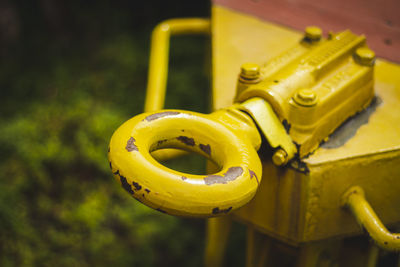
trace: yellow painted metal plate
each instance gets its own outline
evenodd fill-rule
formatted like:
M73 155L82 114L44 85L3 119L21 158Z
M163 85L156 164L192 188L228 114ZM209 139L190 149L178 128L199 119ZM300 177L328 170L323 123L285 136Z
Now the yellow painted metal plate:
M251 16L232 11L223 7L213 6L212 13L212 45L213 67L213 86L212 103L214 109L230 106L233 102L235 96L236 84L241 65L246 62L253 62L261 65L273 57L285 51L291 47L302 37L301 33L265 22Z

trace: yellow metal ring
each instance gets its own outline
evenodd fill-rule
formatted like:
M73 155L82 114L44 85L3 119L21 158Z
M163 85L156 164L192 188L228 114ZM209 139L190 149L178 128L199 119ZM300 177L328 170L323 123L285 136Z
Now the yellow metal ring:
M165 110L156 112L140 114L125 122L113 135L110 143L109 154L110 165L115 177L128 192L139 201L157 210L174 215L210 217L228 213L246 204L255 195L261 176L261 163L255 149L250 140L242 137L232 129L216 120L211 116L188 111L170 110ZM207 157L221 167L220 171L211 175L195 175L172 170L162 165L151 156L150 152L163 148L178 148L195 152Z

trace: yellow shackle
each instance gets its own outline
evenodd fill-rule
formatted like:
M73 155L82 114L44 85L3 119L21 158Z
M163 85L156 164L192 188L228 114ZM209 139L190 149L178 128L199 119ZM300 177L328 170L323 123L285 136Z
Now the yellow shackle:
M261 143L261 138L254 123L248 115L232 107L206 115L189 111L173 110L164 110L141 114L132 118L119 127L112 137L109 149L109 162L115 177L128 192L139 201L159 211L174 215L210 217L228 213L246 204L255 194L261 178L261 164L257 151ZM181 172L167 168L154 159L150 153L162 148L177 148L197 153L206 157L221 168L217 173L206 175L196 175Z

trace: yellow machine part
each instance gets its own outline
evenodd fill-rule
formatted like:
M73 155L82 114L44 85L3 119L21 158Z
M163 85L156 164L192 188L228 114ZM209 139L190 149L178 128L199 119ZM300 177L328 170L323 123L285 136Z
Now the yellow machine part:
M257 153L261 143L261 138L254 123L247 115L233 108L228 108L206 115L189 111L171 110L164 110L140 114L127 121L115 131L110 142L109 157L110 165L115 177L126 191L141 202L159 211L173 215L208 217L227 214L247 203L255 194L259 185L261 174L261 163ZM151 152L166 148L176 148L194 152L202 155L215 163L220 169L215 173L208 175L199 175L184 173L167 168L152 157Z
M400 65L377 59L375 67L374 76L374 85L376 97L368 108L347 121L331 135L329 139L311 155L298 161L292 161L289 168L277 168L270 159L263 159L263 173L268 174L263 176L259 191L251 202L233 214L234 218L251 226L258 231L290 244L299 245L314 241L360 234L362 230L351 213L342 207L342 195L353 186L360 186L365 192L371 205L385 224L390 225L400 222L400 185L398 181L400 171ZM302 38L303 34L226 8L214 5L212 16L213 50L213 105L215 109L231 105L236 93L237 80L233 79L238 73L243 62L253 62L261 66L269 60L281 54ZM211 229L216 228L217 220L210 221Z
M368 106L374 96L373 83L373 67L375 59L374 52L365 46L365 37L356 35L347 30L336 34L331 33L327 39L323 39L321 30L316 27L308 27L304 36L288 50L282 54L266 62L261 69L260 81L248 85L243 91L239 93L237 98L240 102L256 96L266 99L272 106L275 112L286 126L291 137L298 146L300 159L317 148L322 141L349 117ZM308 36L319 29L319 35L314 34L312 39ZM238 79L240 84L242 79Z

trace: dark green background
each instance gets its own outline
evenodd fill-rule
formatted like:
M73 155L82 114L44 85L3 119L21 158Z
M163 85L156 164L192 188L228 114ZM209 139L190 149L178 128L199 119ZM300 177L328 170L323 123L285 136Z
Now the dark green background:
M10 1L0 1L0 86L1 90L0 121L0 266L202 266L205 240L205 220L177 218L151 210L130 197L111 176L106 156L109 139L116 128L130 117L142 112L146 87L150 37L153 26L166 18L195 16L210 17L210 5L209 1L66 1ZM210 40L206 37L177 37L172 39L170 71L166 107L187 109L204 112L208 110L210 83ZM204 172L203 164L191 158L171 163L177 168ZM244 260L242 250L234 245L235 255L231 261L241 266ZM243 238L243 229L236 225L241 233L233 238Z

